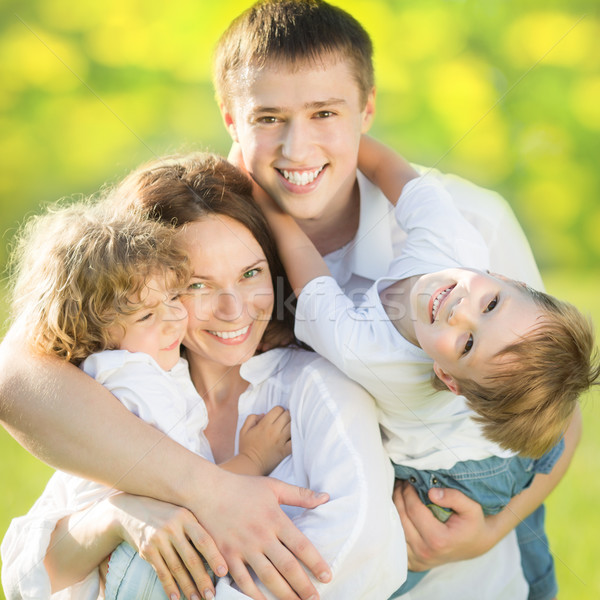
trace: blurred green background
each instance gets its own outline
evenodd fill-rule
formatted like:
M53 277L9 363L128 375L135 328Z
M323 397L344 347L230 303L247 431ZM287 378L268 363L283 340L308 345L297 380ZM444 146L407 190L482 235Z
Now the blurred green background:
M360 20L374 38L379 110L371 133L394 147L412 161L458 174L502 193L512 205L529 238L549 291L595 315L596 324L600 323L600 23L597 1L467 0L333 0ZM210 55L217 38L233 17L252 3L247 0L107 0L100 2L89 0L1 0L0 11L0 266L4 267L15 228L25 215L60 197L90 193L118 179L140 163L167 152L202 149L226 153L230 145L214 101L210 77ZM593 474L600 443L594 435L600 423L597 392L584 400L584 438L568 475L549 501L549 532L558 567L561 598L594 599L600 597L600 572L597 567L600 521L595 505L600 495L600 484ZM2 430L0 434L0 475L4 481L0 504L0 536L11 518L27 511L52 471L28 455ZM6 317L6 304L0 301L0 320Z

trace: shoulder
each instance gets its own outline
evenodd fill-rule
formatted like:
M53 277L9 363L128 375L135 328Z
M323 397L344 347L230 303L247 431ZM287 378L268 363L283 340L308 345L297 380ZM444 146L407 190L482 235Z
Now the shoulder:
M169 374L162 369L150 355L140 352L132 353L125 350L109 350L93 354L86 358L80 366L83 371L101 383L106 386L120 381L125 378L137 381L169 378Z
M451 196L455 204L461 211L475 214L493 221L498 219L505 218L507 214L512 216L512 210L506 200L497 192L480 186L459 176L453 174L443 173L436 169L431 169L418 165L413 165L422 176L426 174L438 182Z

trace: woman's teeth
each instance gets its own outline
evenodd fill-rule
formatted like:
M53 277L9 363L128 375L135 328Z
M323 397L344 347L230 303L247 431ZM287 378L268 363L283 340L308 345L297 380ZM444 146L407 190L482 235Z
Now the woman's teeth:
M237 331L209 331L211 334L223 339L232 339L244 335L248 330L250 326L249 325Z
M321 167L315 170L299 171L294 171L280 170L280 173L289 181L295 185L303 186L313 182L315 179L323 169L325 167Z

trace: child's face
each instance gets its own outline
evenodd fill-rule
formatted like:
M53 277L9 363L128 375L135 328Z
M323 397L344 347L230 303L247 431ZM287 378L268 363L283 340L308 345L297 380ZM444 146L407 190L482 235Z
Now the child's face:
M361 133L368 131L374 111L374 94L370 95L366 107L361 106L359 87L351 72L349 61L337 60L331 57L324 60L324 65L288 65L277 62L268 63L264 69L248 68L230 109L221 106L226 125L234 140L239 141L246 167L259 184L277 201L281 208L297 219L316 219L326 216L337 216L335 210L344 207L350 198L355 184L358 147Z
M122 321L125 331L119 326L113 326L113 336L118 348L132 352L143 352L153 357L162 369L169 370L174 367L180 357L180 345L186 332L188 319L186 311L176 293L166 287L165 282L160 276L147 281L140 298L131 298L136 302L142 302L143 306L132 314L125 316Z
M517 283L499 276L466 269L449 269L420 277L411 292L411 309L415 324L415 333L420 346L434 361L434 370L453 392L458 392L453 378L467 378L480 381L490 372L495 354L531 330L542 315L542 311Z

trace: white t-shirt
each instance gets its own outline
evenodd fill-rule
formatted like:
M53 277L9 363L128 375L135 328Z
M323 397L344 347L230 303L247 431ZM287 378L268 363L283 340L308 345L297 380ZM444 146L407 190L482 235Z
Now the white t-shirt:
M404 338L392 324L380 300L379 292L401 279L454 267L470 267L485 271L489 266L488 250L479 232L461 216L445 189L433 176L427 175L411 180L404 188L394 211L396 220L407 235L399 256L392 260L385 277L379 278L368 290L362 303L357 306L344 293L332 277L318 277L305 286L298 300L296 315L296 335L370 392L375 397L386 450L394 462L419 469L450 468L460 461L512 455L483 437L480 425L471 419L472 412L467 408L465 399L448 391L437 392L431 387L432 361L424 351Z
M240 397L237 435L248 414L265 413L278 404L291 412L293 453L277 466L271 475L289 483L329 492L331 501L313 510L284 506L285 512L309 538L332 567L334 579L328 586L315 582L322 599L355 598L380 600L389 596L402 584L406 573L406 548L400 520L391 500L394 473L381 444L372 398L319 355L299 350L277 349L253 358L242 366L241 375L251 384ZM184 360L170 373L164 373L148 355L125 353L122 370L117 367L119 352L109 352L95 357L91 368L116 395L123 393L127 407L153 424L166 423L169 435L174 434L193 451L203 450L205 441L202 431L206 424L206 409L192 386ZM57 471L28 515L13 520L2 545L3 581L8 600L50 598L50 584L43 562L50 538L58 520L115 491ZM98 574L97 569L82 582L52 596L56 600L91 600L98 595ZM244 597L226 578L219 582L217 598ZM196 419L194 427L188 427L186 418ZM268 599L273 597L263 588Z

